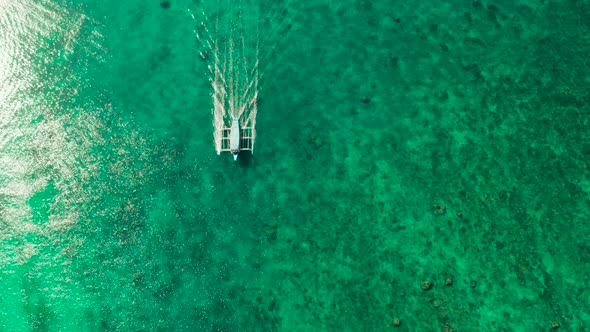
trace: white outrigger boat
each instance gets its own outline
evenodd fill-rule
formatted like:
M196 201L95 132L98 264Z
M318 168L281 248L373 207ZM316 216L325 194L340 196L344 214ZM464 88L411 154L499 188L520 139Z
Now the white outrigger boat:
M253 151L253 127L241 127L240 122L238 117L233 117L231 127L225 127L222 129L221 148L220 152L226 151L231 152L236 161L240 151Z

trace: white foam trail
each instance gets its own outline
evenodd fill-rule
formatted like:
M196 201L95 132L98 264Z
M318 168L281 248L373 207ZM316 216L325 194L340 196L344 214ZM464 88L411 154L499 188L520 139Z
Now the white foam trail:
M252 148L255 142L255 129L260 85L259 58L259 24L258 6L254 4L246 4L241 1L228 1L224 4L217 2L216 8L206 8L204 3L199 14L195 16L189 9L190 16L197 22L196 35L203 47L205 54L201 55L208 58L209 64L210 80L212 85L214 140L217 153L221 152L222 145L223 129L229 127L233 117L238 117L242 126L252 128Z
M200 56L207 60L212 88L214 137L215 147L218 155L222 149L223 127L228 128L233 117L238 117L243 127L252 127L252 148L256 137L256 121L263 68L268 68L272 64L279 63L280 59L276 51L286 40L287 35L292 31L295 18L300 12L292 8L293 0L277 0L271 2L265 7L255 1L229 0L216 2L202 1L199 5L201 9L195 15L189 8L188 13L196 23L195 35L204 49ZM264 38L260 38L260 29L264 29Z

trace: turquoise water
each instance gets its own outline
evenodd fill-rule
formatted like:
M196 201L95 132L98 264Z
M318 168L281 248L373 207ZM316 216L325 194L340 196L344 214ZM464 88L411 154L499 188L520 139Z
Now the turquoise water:
M97 1L1 0L0 9L0 331L550 331L554 322L563 331L586 331L590 325L590 241L589 100L590 6L587 1L299 1ZM256 149L252 155L243 152L235 163L229 153L217 154L213 139L213 103L208 60L200 56L207 48L197 36L200 22L232 11L239 7L250 20L259 22L261 82L258 101ZM244 36L253 40L252 25L245 25Z

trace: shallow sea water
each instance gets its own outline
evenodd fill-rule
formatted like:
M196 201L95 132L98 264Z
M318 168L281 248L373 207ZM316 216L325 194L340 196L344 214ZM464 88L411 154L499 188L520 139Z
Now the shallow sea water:
M590 170L589 102L590 4L586 1L280 1L130 1L0 0L0 331L470 331L548 331L557 323L562 331L586 331L590 325ZM213 104L208 60L200 57L207 49L196 35L203 12L240 5L260 22L260 83L255 154L242 153L235 163L227 152L217 156L213 139Z

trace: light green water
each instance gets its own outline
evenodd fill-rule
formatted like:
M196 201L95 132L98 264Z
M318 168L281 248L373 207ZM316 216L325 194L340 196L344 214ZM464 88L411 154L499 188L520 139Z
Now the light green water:
M3 0L0 9L0 331L442 331L446 325L456 331L549 331L555 321L561 331L585 331L590 323L589 259L590 207L588 70L590 6L587 1L470 1L466 2L316 1L306 2L238 1L95 1ZM251 42L253 26L259 29L260 80L255 155L241 154L236 163L228 152L217 155L214 138L211 72L199 53L207 49L196 36L201 18L227 13L227 6L248 13L245 35ZM421 282L432 281L432 289L422 290Z

